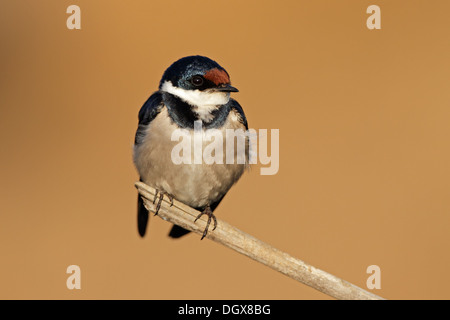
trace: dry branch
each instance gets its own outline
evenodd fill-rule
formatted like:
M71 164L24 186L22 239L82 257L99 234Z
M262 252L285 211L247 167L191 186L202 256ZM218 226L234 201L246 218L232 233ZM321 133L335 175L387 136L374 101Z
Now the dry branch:
M319 291L337 299L348 300L382 300L382 298L358 287L350 283L312 266L259 240L252 236L243 232L223 221L218 220L217 228L213 231L211 227L206 237L249 257ZM195 223L193 223L199 212L188 206L175 200L172 207L169 202L165 197L161 206L158 216L165 220L201 235L206 225L206 219L204 216ZM147 209L154 212L155 208L153 201L155 194L155 189L141 182L136 182L136 187L144 200L144 203Z

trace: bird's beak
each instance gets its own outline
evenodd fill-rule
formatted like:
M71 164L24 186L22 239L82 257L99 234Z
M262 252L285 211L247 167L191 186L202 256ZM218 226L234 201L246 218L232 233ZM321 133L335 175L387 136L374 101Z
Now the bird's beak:
M239 92L239 90L238 89L234 87L229 84L225 84L220 86L216 88L215 89L215 90L223 92Z

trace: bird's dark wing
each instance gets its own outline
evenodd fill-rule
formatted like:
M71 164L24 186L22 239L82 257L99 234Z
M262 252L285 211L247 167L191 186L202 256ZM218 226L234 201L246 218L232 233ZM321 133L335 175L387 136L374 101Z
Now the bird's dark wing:
M145 136L146 129L149 123L158 115L161 110L163 106L162 101L162 95L159 91L152 94L147 100L141 108L138 115L139 122L135 137L135 145L141 144Z
M237 112L238 112L241 117L240 121L245 127L247 131L248 129L248 125L246 117L242 107L241 106L236 100L232 99L230 99L231 109L233 109Z
M140 110L138 116L139 122L135 137L135 145L138 145L142 143L145 137L147 125L158 115L162 108L162 95L158 92L154 92L144 104ZM145 235L148 222L149 214L148 210L144 206L142 198L138 195L137 217L138 227L138 231L141 237Z

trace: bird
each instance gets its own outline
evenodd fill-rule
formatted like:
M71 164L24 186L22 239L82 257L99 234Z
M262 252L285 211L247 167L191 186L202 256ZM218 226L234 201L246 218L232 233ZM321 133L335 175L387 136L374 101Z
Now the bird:
M138 127L136 131L133 152L133 160L141 182L155 188L156 192L153 204L158 199L154 214L157 215L164 197L168 198L173 205L173 198L201 212L194 222L205 214L208 218L201 240L207 235L211 220L217 227L217 220L213 212L230 189L240 178L249 166L249 135L245 135L244 161L237 161L240 156L238 148L229 149L233 152L231 159L236 161L217 161L213 163L175 163L171 157L173 149L178 142L172 139L173 131L184 130L190 137L194 137L196 123L201 125L202 134L212 129L226 136L227 130L248 133L248 123L242 107L235 99L231 98L231 94L239 91L236 87L232 86L228 72L214 60L201 55L185 56L172 63L164 72L157 91L148 98L139 111L138 116ZM145 208L143 200L138 194L137 219L139 236L145 237L150 212ZM169 233L170 238L179 238L191 232L174 224ZM231 142L230 138L223 141L214 141L216 147L222 147ZM202 141L202 148L207 142Z

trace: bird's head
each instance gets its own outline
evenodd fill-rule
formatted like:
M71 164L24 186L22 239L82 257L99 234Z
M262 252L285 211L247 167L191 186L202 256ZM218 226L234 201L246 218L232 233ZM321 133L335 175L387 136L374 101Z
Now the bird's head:
M173 63L164 73L160 83L159 89L174 95L193 106L200 108L211 106L215 106L226 104L229 100L230 96L230 92L239 92L236 88L231 85L229 76L226 70L216 62L206 57L200 56L189 56L180 59Z

